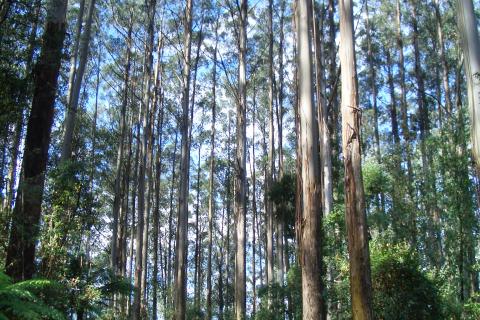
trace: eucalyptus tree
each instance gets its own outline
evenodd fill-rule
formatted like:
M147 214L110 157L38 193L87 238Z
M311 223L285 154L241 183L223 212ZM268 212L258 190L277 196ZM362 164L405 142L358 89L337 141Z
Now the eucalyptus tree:
M345 187L345 215L348 238L348 246L350 273L350 288L353 319L373 319L372 306L372 297L370 259L364 192L361 162L361 141L360 112L358 96L358 86L356 70L355 43L353 25L353 5L351 0L339 0L340 24L340 40L341 84L342 140L345 174L344 179Z
M305 0L298 0L296 6L297 59L298 69L298 107L300 131L300 147L301 153L297 155L301 163L301 173L296 179L302 181L302 188L301 229L297 230L299 245L299 259L302 270L302 312L304 320L323 319L324 315L324 307L322 281L322 244L321 240L322 234L322 188L319 158L320 153L319 144L318 122L316 120L316 115L313 98L313 63L311 53L311 34L312 8L311 1Z
M189 134L189 124L192 119L189 119L190 95L190 83L192 32L192 12L193 0L186 0L184 19L184 48L182 56L183 69L182 78L182 96L181 145L181 152L180 185L179 190L176 241L175 268L175 293L174 297L175 309L175 320L181 320L186 318L186 304L187 294L186 290L187 278L187 257L188 245L187 241L188 229L188 198L189 176L190 153Z

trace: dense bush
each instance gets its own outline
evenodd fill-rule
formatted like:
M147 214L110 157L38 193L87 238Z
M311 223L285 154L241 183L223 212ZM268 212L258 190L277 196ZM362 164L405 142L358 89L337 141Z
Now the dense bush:
M420 270L419 263L416 255L409 251L406 246L398 245L394 246L388 245L384 245L380 247L372 246L372 277L374 310L376 319L394 320L397 319L442 319L441 306L438 290L433 281L425 273Z

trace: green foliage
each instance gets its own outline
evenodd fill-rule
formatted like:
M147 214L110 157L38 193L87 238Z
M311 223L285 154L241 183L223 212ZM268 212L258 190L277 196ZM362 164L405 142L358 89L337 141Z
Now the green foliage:
M261 287L258 291L258 296L260 299L260 305L255 316L255 320L276 320L285 319L285 313L292 313L288 318L301 319L302 313L301 275L301 270L299 266L293 265L289 270L287 274L287 282L285 286L282 286L277 283L267 286ZM291 302L290 308L287 310L287 301Z
M64 288L56 282L43 279L34 279L15 283L4 273L0 271L0 319L14 319L25 320L48 319L56 320L67 319L64 315L56 306L61 298Z
M290 173L285 173L281 179L273 183L270 191L269 196L276 205L276 211L275 209L276 219L284 220L285 226L285 231L288 237L292 239L294 238L295 213L295 203L296 183L296 179L295 175Z
M466 319L472 319L470 320L476 319L480 319L480 294L476 293L464 304L463 314L463 318Z
M80 312L84 314L88 314L97 318L106 316L108 301L113 298L114 294L128 295L133 289L128 279L114 275L109 268L97 267L103 265L102 261L98 261L90 266L83 262L87 260L85 256L79 256L71 258L68 265L67 281L68 285L68 294L71 308L77 313Z
M371 198L383 192L386 193L390 192L393 182L391 177L387 170L383 165L376 162L377 161L368 160L363 164L362 169L365 193L366 198Z
M439 295L438 289L435 284L425 273L420 270L418 257L410 251L406 245L389 245L372 246L372 279L374 294L373 300L376 319L441 319L441 301Z

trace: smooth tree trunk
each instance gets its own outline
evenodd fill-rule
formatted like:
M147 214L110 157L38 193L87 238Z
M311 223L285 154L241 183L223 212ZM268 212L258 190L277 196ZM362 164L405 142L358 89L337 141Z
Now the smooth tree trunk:
M75 32L74 39L70 56L70 66L68 82L67 97L67 108L70 104L71 98L72 96L75 79L77 67L78 54L81 35L83 24L83 20L85 8L85 4L86 0L79 0L79 9L75 26Z
M438 42L439 48L439 52L442 70L442 81L444 92L445 107L448 114L452 111L452 106L450 89L449 78L449 68L446 57L445 50L445 45L443 31L443 22L442 18L439 4L439 0L434 0L433 3L435 12Z
M322 187L323 197L323 215L328 216L333 209L333 190L332 167L332 153L328 123L328 108L326 98L326 88L324 72L325 67L324 62L325 60L321 34L323 25L318 21L321 17L321 13L314 9L313 12L313 28L315 59L315 66L316 98L317 108L318 116L317 116L319 131L319 136L321 148L321 155L322 179L323 183Z
M401 123L402 135L404 139L404 143L403 147L405 156L407 171L407 191L410 202L415 202L415 197L412 183L413 183L412 151L411 146L411 138L408 118L407 103L407 97L406 74L405 67L404 48L402 28L402 14L400 4L400 0L396 0L396 40L399 59L398 64L400 87L400 105ZM409 240L411 248L413 249L417 248L416 219L416 210L411 210L411 213L409 217Z
M178 202L175 266L175 292L174 296L175 312L175 320L183 320L186 316L186 306L187 294L186 290L187 278L187 259L188 243L187 239L188 225L188 200L189 178L190 149L189 138L189 124L192 119L189 119L190 85L191 53L192 31L192 12L193 0L186 0L184 20L184 27L185 31L184 38L183 66L182 87L182 109L181 132L181 158L180 181Z
M153 56L154 28L156 0L151 0L147 2L147 35L145 47L143 78L143 94L140 113L141 124L142 130L140 140L140 151L138 181L138 220L136 234L135 280L134 287L135 287L133 319L140 319L144 313L145 305L144 300L146 288L145 277L147 262L145 258L147 250L148 230L148 218L150 206L150 192L151 188L148 188L147 183L150 184L151 178L151 120L150 111L151 94L150 94L152 78Z
M473 3L472 0L458 0L458 24L461 37L461 43L465 61L464 66L467 82L468 103L470 112L471 130L472 149L477 166L477 171L480 166L480 79L478 75L480 72L480 43Z
M298 0L296 11L298 82L298 105L300 132L300 144L301 152L298 156L301 162L301 177L296 180L301 180L302 186L302 214L300 230L297 230L299 239L300 255L299 259L302 272L302 294L303 316L304 320L324 319L324 308L322 280L322 189L321 176L318 123L316 119L316 113L314 102L312 47L311 40L312 4L311 0Z
M68 109L65 121L65 130L63 140L62 152L61 157L62 161L69 160L72 155L72 144L74 129L79 101L81 87L86 66L88 59L90 38L96 0L90 0L87 15L87 19L84 32L81 37L79 51L79 62L78 69L75 69L75 73L71 92L68 98Z
M119 215L120 208L123 197L121 185L122 174L128 174L127 172L123 173L124 153L124 147L127 128L126 129L127 113L127 109L129 90L130 73L131 63L132 28L132 23L131 20L128 29L126 43L127 41L126 59L123 84L124 88L121 107L120 132L120 139L117 156L116 167L116 173L114 189L113 218L112 235L111 258L111 266L114 273L118 273L119 265L117 258L119 244L117 240Z
M34 90L31 109L27 127L24 152L24 157L15 207L13 211L12 224L6 259L6 273L16 281L31 279L35 271L35 243L38 237L41 213L41 208L50 140L50 136L53 123L54 107L59 71L61 63L63 44L66 32L66 22L67 0L51 0L47 6L47 14L41 51L34 73Z
M253 90L252 125L252 146L250 164L250 172L252 183L252 249L252 296L253 294L252 303L252 317L254 317L256 313L257 300L256 283L256 240L257 218L256 186L255 154L255 136L256 114L256 89L255 86Z
M238 41L239 57L237 106L236 123L236 146L235 169L235 226L236 230L235 271L235 319L242 320L246 319L246 217L246 125L247 93L246 70L247 48L247 0L241 0L239 10L239 37Z
M372 306L372 293L369 246L362 173L361 168L361 153L360 120L361 110L358 103L358 87L356 71L356 62L354 45L353 16L353 5L351 0L339 0L340 22L340 40L341 86L342 140L345 171L344 179L345 183L345 215L348 239L349 264L350 268L350 289L352 305L352 315L354 320L368 320L373 319Z
M218 24L217 22L215 33L215 45L213 57L212 86L212 120L210 142L210 165L209 188L208 217L208 249L207 272L207 297L206 301L207 309L207 320L212 319L212 258L213 236L213 227L215 212L215 138L216 130L215 126L216 122L216 97L217 75L217 67L216 63L217 57L218 33Z
M158 147L155 153L155 175L154 184L155 182L154 200L155 206L153 212L153 255L152 288L152 319L155 320L157 319L158 302L157 295L159 283L158 279L159 257L162 257L161 250L159 223L160 215L160 195L162 162L163 140L164 108L162 96L162 86L163 82L162 71L163 73L162 65L163 41L161 32L159 32L159 41L157 49L157 61L155 73L153 105L155 106L160 105L157 127Z
M178 138L178 131L175 131L175 136L173 152L172 160L171 165L172 169L170 186L169 197L169 204L168 227L168 232L167 255L166 259L167 261L167 284L170 289L172 285L172 252L174 247L173 238L173 232L174 224L173 226L174 204L174 194L176 178L176 170ZM169 303L171 304L172 295L169 295Z
M269 131L268 152L268 160L266 176L266 193L270 192L274 179L274 149L275 145L274 140L274 107L273 94L274 87L273 60L273 0L269 0L268 11L269 44L268 84ZM270 197L266 196L266 217L267 257L267 284L269 285L273 284L274 278L273 227L273 203Z

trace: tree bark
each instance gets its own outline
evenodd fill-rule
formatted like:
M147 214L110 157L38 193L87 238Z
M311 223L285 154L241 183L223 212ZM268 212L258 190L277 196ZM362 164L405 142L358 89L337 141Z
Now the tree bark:
M461 43L465 61L464 66L467 82L468 102L472 127L471 131L472 147L473 154L477 165L477 171L480 167L480 79L477 74L480 74L480 44L473 4L472 0L458 0L458 24L461 37Z
M300 263L302 271L302 290L303 320L324 319L324 308L322 280L322 185L319 158L320 160L318 123L316 119L316 115L313 98L313 65L311 53L311 34L310 27L312 23L312 2L308 0L298 0L296 9L298 81L299 114L301 153L297 156L301 159L302 203L302 216L300 230L296 230L300 236Z
M155 153L155 180L154 178L155 188L154 200L155 206L153 212L153 255L152 288L152 319L156 320L158 307L157 306L158 301L157 297L158 285L158 272L159 246L161 248L159 233L160 203L161 172L162 166L163 136L164 112L162 85L163 83L162 69L163 43L162 33L160 31L157 49L157 61L155 73L153 105L156 111L160 105L157 127L158 147ZM160 257L162 256L160 252Z
M186 302L187 294L186 290L187 274L187 258L188 244L187 240L188 224L188 200L189 178L190 149L189 138L189 104L191 57L192 13L193 0L187 0L185 9L184 24L185 31L184 40L182 90L182 111L181 134L181 162L178 212L177 223L175 266L175 320L181 320L185 319L186 313Z
M354 320L373 319L372 308L372 296L370 262L367 225L361 164L360 109L358 103L358 96L353 25L353 8L351 0L340 0L340 49L342 96L341 108L342 114L342 139L345 170L345 206L350 272L350 287L352 306L352 315Z
M16 281L31 279L35 271L35 243L38 236L41 212L41 208L51 131L53 122L54 106L63 45L66 32L66 22L67 0L51 0L47 7L47 15L40 57L35 68L34 92L32 101L32 105L28 122L20 184L12 219L12 227L7 251L6 266L6 273Z
M125 194L122 194L121 183L123 167L124 148L124 144L126 133L126 112L128 100L130 75L131 59L132 33L132 18L131 16L126 40L127 44L126 59L124 77L124 90L122 100L121 109L120 132L120 142L118 147L118 151L116 165L116 173L114 189L113 218L111 258L111 264L113 272L117 273L119 265L117 259L117 250L119 245L117 241L119 213L121 202Z
M443 32L443 23L439 5L439 0L434 0L433 5L434 5L436 20L438 41L440 52L439 51L442 68L442 81L444 89L444 95L446 111L449 113L452 111L452 106L450 90L449 79L449 69L445 53L445 48Z
M235 216L236 238L235 277L235 316L237 320L242 320L246 319L246 221L246 111L247 107L246 90L247 83L246 78L247 38L247 0L241 0L239 10L239 34L238 45L239 53L238 86L238 94L236 122L236 147L235 170Z
M133 317L134 320L141 319L144 312L145 277L145 273L147 265L146 257L148 236L148 218L150 206L150 188L146 186L147 175L149 184L151 180L151 143L149 143L152 135L151 128L150 105L151 97L150 90L152 79L153 53L154 31L156 0L151 0L147 2L147 37L145 47L143 83L144 87L141 108L142 133L140 141L140 152L138 182L138 220L136 236L135 282L134 310Z
M399 78L401 91L400 102L401 123L402 133L404 140L404 149L407 167L407 190L410 201L414 203L415 199L414 191L412 186L413 180L412 153L411 146L411 139L408 119L407 102L407 97L406 99L407 92L405 74L405 68L403 42L403 38L401 22L402 17L400 4L400 0L396 0L396 39L399 56L398 66L399 72ZM417 219L415 210L411 210L409 226L410 235L409 236L410 245L412 249L417 249L416 219Z
M215 135L216 131L215 127L216 121L216 97L217 75L216 63L217 57L218 35L218 28L219 24L217 22L215 32L215 45L213 57L212 88L212 117L211 134L210 166L209 189L208 220L208 251L207 274L207 320L212 319L212 256L213 234L213 224L215 212Z
M17 174L17 165L20 153L21 143L25 122L25 115L23 112L19 117L15 126L15 132L13 142L10 167L8 174L8 183L6 193L7 197L4 206L5 209L11 210L13 207L13 201L15 194L15 190ZM28 43L26 64L25 71L25 79L31 81L32 75L32 70L33 56L36 45L38 24L40 15L41 5L41 0L36 0L32 6L33 19L30 33Z
M268 153L268 157L266 187L266 193L270 192L274 179L275 162L274 157L274 149L275 145L274 140L274 115L273 108L274 110L273 92L274 88L273 59L273 0L269 0L268 11L269 44L268 86L269 120L269 132ZM273 226L273 203L268 194L265 198L267 202L266 205L266 229L267 243L267 284L270 285L274 282L274 271Z
M79 63L78 68L74 72L75 74L71 94L68 98L68 109L65 126L65 130L61 157L62 161L70 159L72 154L72 142L75 123L79 100L81 86L88 58L88 54L91 30L93 19L93 15L95 8L95 4L96 0L90 0L87 15L87 20L85 26L85 30L81 38L79 53ZM75 62L76 64L76 57Z

